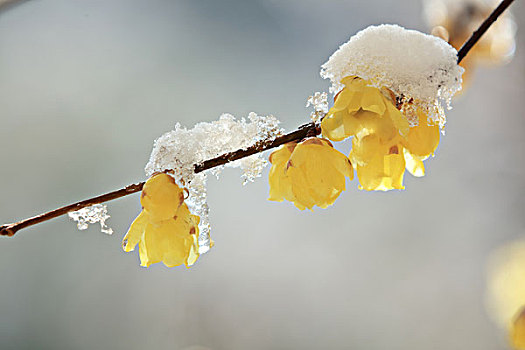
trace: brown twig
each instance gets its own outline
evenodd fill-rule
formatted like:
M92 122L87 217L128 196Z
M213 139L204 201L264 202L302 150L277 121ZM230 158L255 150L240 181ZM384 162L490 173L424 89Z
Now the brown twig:
M462 46L458 52L458 65L467 54L483 35L498 18L510 5L514 0L503 0L491 14L484 21L480 26Z
M313 134L313 136L320 134L320 129L313 123L309 123L301 126L295 131L294 131L270 141L255 144L247 149L234 151L203 162L199 164L195 165L195 173L199 173L206 170L229 163L230 162L250 156L276 147L289 142L301 140L302 139Z
M57 217L86 207L119 198L141 191L145 181L140 183L131 185L124 188L105 194L72 204L17 222L0 226L0 235L5 236L12 236L19 230ZM195 165L194 173L199 173L206 170L271 149L286 143L300 140L313 134L316 135L320 133L318 126L313 123L308 123L300 127L294 131L268 142L258 143L246 149L242 149L222 155ZM503 0L500 4L472 35L461 48L458 53L458 63L460 62L492 24L496 21L499 16L514 0Z
M140 182L115 191L62 207L30 218L17 222L0 226L0 236L12 236L19 230L66 214L70 212L79 210L86 207L116 199L141 191L146 182ZM212 168L268 150L289 142L301 140L312 133L319 134L321 130L313 123L309 123L301 126L296 130L268 142L264 142L258 143L246 149L243 149L228 153L195 165L195 173L199 173Z
M129 185L124 188L108 193L82 201L65 206L27 219L14 223L0 226L0 235L5 236L13 236L18 230L49 220L68 213L74 211L96 204L102 203L128 195L137 192L141 191L144 184L142 181L141 183Z

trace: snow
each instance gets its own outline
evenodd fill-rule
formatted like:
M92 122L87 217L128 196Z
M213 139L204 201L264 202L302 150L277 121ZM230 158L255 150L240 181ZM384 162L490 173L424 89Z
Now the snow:
M369 81L372 86L388 88L405 102L412 100L410 104L425 109L431 118L439 121L444 124L443 105L449 106L450 98L461 89L461 75L464 69L457 65L457 51L442 39L413 30L408 30L397 25L384 24L377 26L371 26L359 32L337 50L322 67L321 76L331 80L332 85L330 91L335 94L342 88L340 81L347 76L357 76Z
M198 215L201 219L199 226L200 231L199 240L200 253L206 252L210 247L211 243L209 233L210 229L209 218L209 208L207 203L206 184L208 172L218 177L224 166L214 168L198 174L194 174L194 165L229 152L247 148L259 142L271 140L283 134L283 130L279 126L279 121L271 115L264 117L252 112L245 118L238 120L231 114L223 114L217 121L197 123L192 129L188 129L177 123L175 129L164 134L156 140L149 160L145 168L148 177L155 173L170 170L176 181L182 186L188 188L189 196L185 201L194 215ZM267 163L260 153L226 164L226 167L239 167L242 171L243 184L253 181L260 176Z
M84 230L88 228L90 224L94 224L99 222L101 227L101 232L111 235L114 231L106 225L105 221L110 218L107 212L107 206L103 204L95 204L95 205L83 208L77 211L69 212L68 215L71 219L77 222L77 226L79 230Z
M307 108L311 106L313 110L310 115L311 120L316 123L320 122L322 118L326 115L329 109L328 106L328 94L325 92L315 92L314 95L309 96L307 100L306 106Z

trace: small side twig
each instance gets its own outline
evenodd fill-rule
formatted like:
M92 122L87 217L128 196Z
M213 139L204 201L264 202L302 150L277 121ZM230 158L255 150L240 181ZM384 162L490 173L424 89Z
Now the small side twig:
M0 226L0 236L12 236L19 230L57 217L86 207L119 198L141 191L146 182L140 182L115 191L62 207L27 219L18 222ZM283 144L294 141L298 141L312 135L317 135L321 132L315 123L309 123L301 126L296 130L271 141L267 142L258 143L246 149L242 149L222 155L195 165L194 168L195 173L199 173L212 168L277 147ZM514 0L503 0L500 4L480 26L465 43L458 52L458 64L463 59L481 37L488 29Z

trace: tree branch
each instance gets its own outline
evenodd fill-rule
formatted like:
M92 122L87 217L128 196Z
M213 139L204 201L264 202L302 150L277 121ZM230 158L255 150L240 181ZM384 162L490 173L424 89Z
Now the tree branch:
M129 185L121 189L62 207L36 216L18 222L0 226L0 236L12 236L19 230L57 217L96 204L105 202L119 198L141 191L146 182L139 182L141 183ZM308 136L318 135L320 132L318 126L313 123L309 123L301 126L296 130L271 141L258 143L246 149L242 149L219 156L194 165L194 170L196 174L212 168L268 150L293 141L298 141ZM503 0L500 4L471 36L458 52L458 64L462 60L486 31L497 19L514 0Z
M66 214L96 204L102 203L119 198L141 191L145 182L129 185L124 188L75 203L17 222L0 226L0 236L12 236L19 230ZM195 165L195 173L199 173L212 168L268 150L293 141L299 141L307 136L320 134L320 129L313 123L308 123L300 127L296 130L268 142L260 142L246 149L243 149L228 153Z
M105 202L125 196L137 192L141 191L145 182L141 182L141 183L129 185L124 188L108 193L59 208L12 224L7 224L0 227L0 235L5 236L13 236L18 230L49 220L68 213L74 211L96 204Z
M498 18L510 5L514 0L503 0L498 6L484 21L480 26L462 46L458 52L458 65L467 54L483 35Z

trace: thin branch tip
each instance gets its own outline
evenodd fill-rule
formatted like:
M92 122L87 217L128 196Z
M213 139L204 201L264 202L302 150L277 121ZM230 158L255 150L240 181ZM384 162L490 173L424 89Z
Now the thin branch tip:
M10 237L14 235L15 234L17 230L12 228L14 224L6 224L8 225L4 225L0 226L0 236L6 236Z

